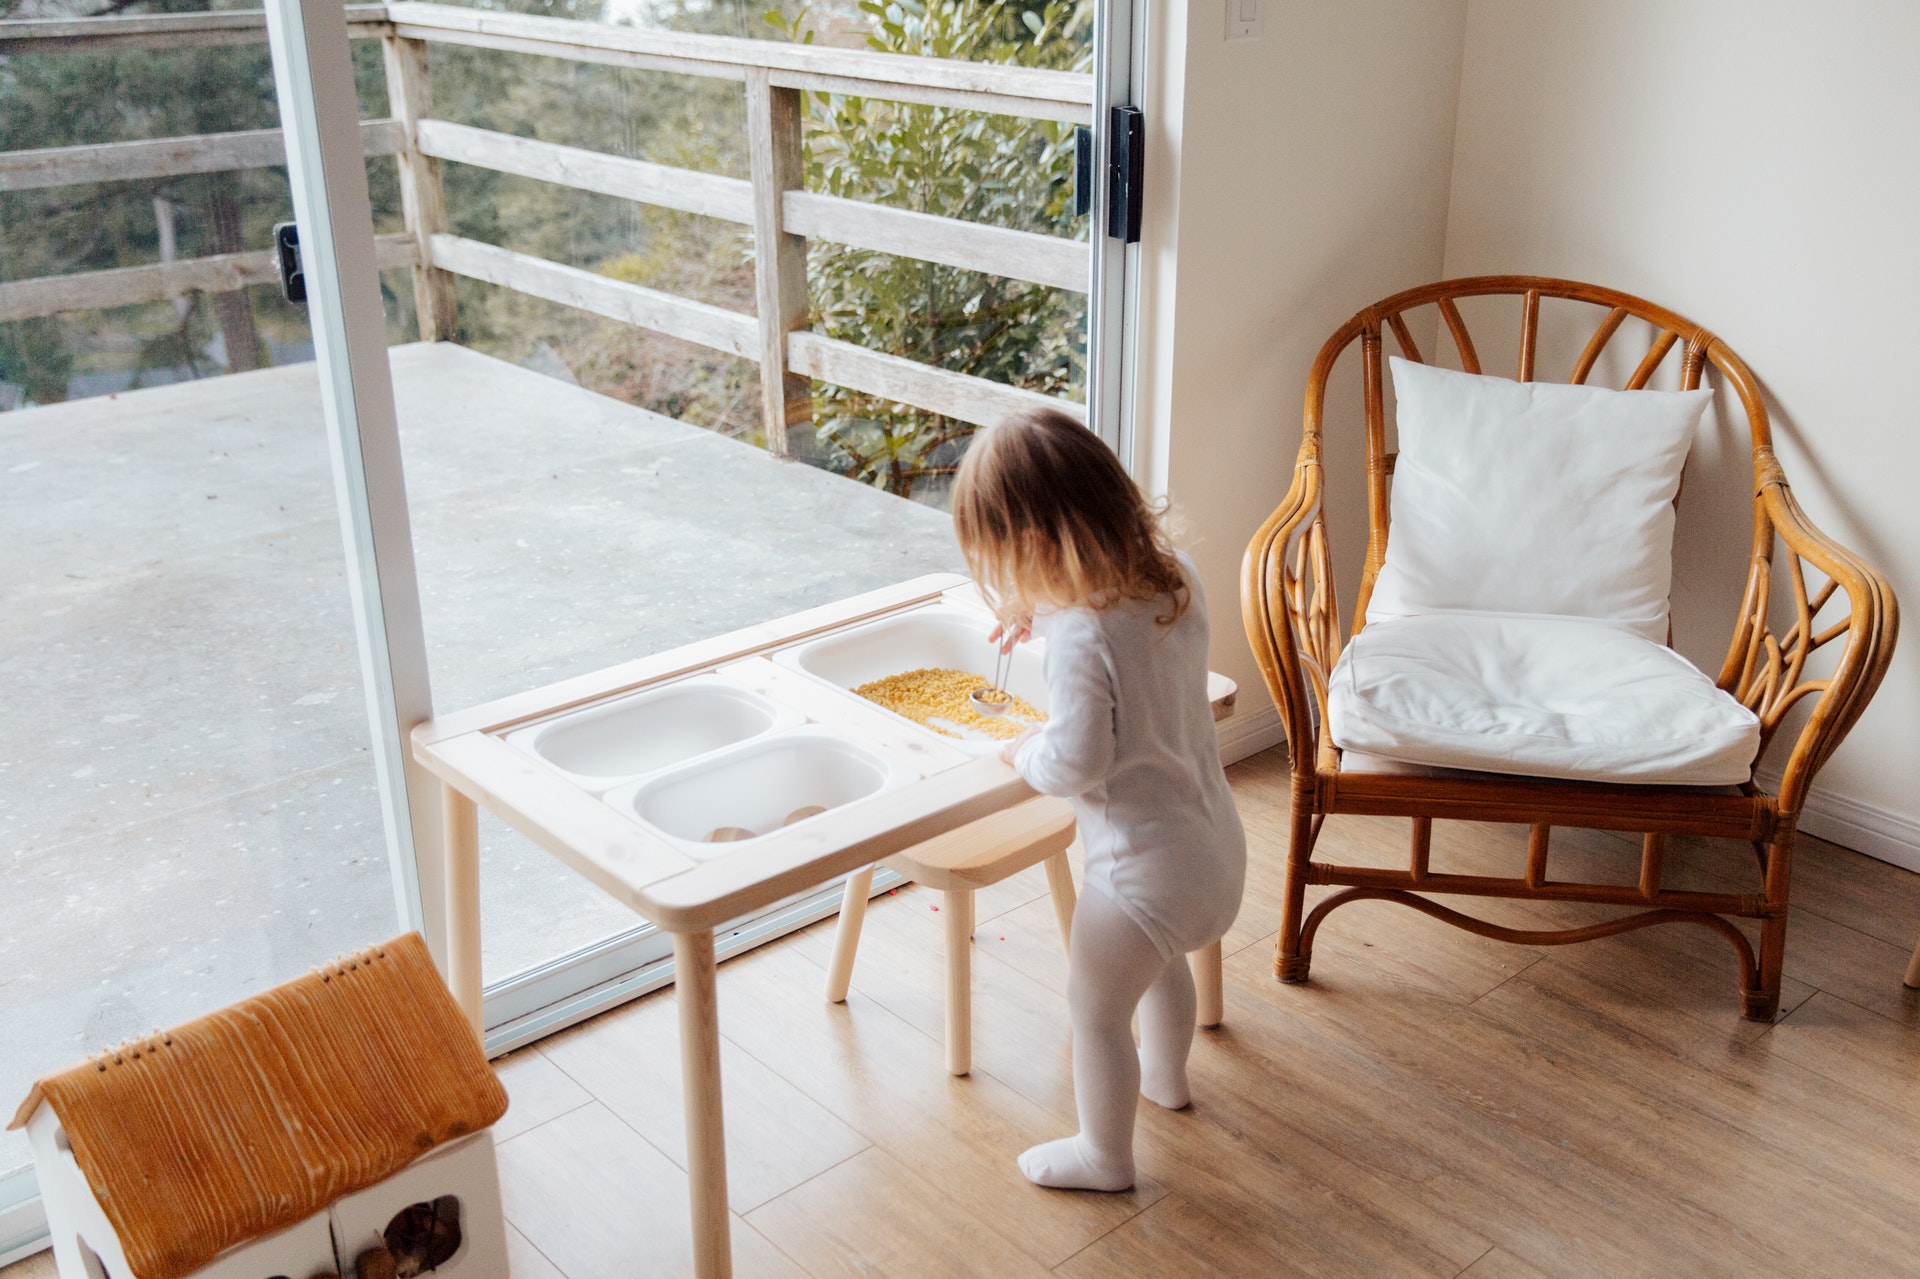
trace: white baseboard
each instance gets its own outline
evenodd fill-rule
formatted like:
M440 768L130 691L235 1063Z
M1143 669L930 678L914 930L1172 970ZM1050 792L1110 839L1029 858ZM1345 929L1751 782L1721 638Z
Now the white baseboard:
M1241 706L1228 718L1215 724L1222 764L1230 765L1281 743L1285 740L1284 724L1276 707L1262 695L1254 704Z
M1806 798L1798 824L1798 830L1911 871L1920 872L1920 821L1881 808L1873 804L1815 787ZM1779 775L1769 770L1759 770L1755 779L1769 791L1777 790Z

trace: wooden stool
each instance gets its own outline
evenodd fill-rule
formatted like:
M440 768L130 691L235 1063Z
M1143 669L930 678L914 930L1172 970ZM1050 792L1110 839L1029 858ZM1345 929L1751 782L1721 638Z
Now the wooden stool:
M1076 897L1066 851L1076 833L1072 807L1064 800L1042 797L1003 811L880 862L917 883L943 891L947 958L946 1045L949 1072L957 1076L971 1072L970 944L974 929L974 892L1043 861L1063 946L1069 949ZM831 1003L845 1001L871 887L872 866L848 877L824 994ZM1221 1018L1221 950L1217 943L1190 956L1196 977L1199 1024L1216 1026Z

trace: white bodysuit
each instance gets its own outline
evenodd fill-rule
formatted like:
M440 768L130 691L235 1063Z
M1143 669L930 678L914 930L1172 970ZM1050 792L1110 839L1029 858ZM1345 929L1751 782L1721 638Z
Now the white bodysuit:
M1191 591L1189 606L1172 625L1156 621L1172 611L1170 598L1126 601L1106 609L1076 608L1043 613L1035 620L1035 635L1045 638L1049 721L1017 751L1016 769L1039 792L1073 799L1085 853L1086 883L1110 897L1144 932L1165 961L1201 948L1222 937L1238 913L1244 882L1246 841L1221 764L1207 690L1208 625L1205 604L1191 560L1178 559Z

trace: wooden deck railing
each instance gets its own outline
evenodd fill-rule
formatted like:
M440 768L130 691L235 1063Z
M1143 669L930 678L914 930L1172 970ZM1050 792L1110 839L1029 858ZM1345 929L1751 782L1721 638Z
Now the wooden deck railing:
M727 37L657 31L420 3L349 6L350 34L382 40L392 118L363 122L366 154L397 158L406 233L379 237L380 265L411 267L422 339L451 340L458 331L452 277L469 277L714 348L760 363L765 434L772 452L785 453L789 427L811 421L809 377L978 424L1036 403L1084 412L1077 404L807 332L806 242L813 238L1085 293L1092 258L1088 244L809 192L803 186L802 92L821 91L1083 124L1092 120L1092 79L1081 74ZM434 116L427 58L429 43L443 43L743 82L746 91L750 180L692 171L475 128ZM461 163L741 224L753 230L757 314L729 310L455 235L450 232L440 180L444 162ZM285 163L279 130L264 130L0 154L0 191L269 166ZM0 284L0 321L138 303L274 280L272 254L260 251ZM0 21L0 55L263 42L265 21L259 12L209 12L141 17Z

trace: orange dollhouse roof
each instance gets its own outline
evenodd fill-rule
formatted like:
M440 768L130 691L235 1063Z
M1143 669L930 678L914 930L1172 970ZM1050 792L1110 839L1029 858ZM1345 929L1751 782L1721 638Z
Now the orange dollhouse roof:
M467 1021L438 975L419 935L413 932L213 1013L40 1079L8 1127L23 1127L43 1099L51 1106L138 1279L179 1279L229 1247L304 1219L345 1195L377 1183L447 1140L489 1127L504 1113L508 1102Z

